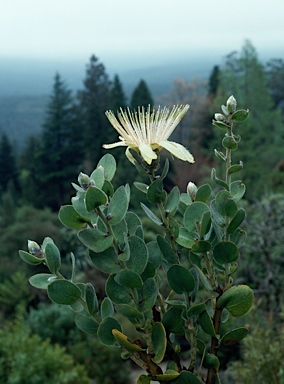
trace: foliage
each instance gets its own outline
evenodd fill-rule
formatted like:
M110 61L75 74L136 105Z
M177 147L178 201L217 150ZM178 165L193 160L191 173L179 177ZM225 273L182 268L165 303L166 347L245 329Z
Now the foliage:
M26 306L32 300L34 296L31 292L28 285L26 283L27 277L22 271L17 271L12 274L0 283L0 298L1 314L5 315L6 320L11 314L14 314L15 309L19 304L23 304Z
M139 107L143 107L147 110L148 105L152 105L154 104L152 95L145 80L140 80L140 81L134 90L131 96L131 99L130 104L132 109L136 109Z
M40 304L37 309L31 309L27 318L27 323L33 332L40 336L42 340L50 339L52 343L59 343L65 346L68 352L76 362L84 366L90 378L94 378L98 384L109 384L113 383L122 384L128 384L130 375L129 363L125 362L121 363L119 350L116 348L109 348L100 343L100 341L83 332L78 333L74 321L75 313L69 308L52 303L49 305Z
M127 101L126 96L124 92L122 84L118 75L115 75L114 78L110 93L110 101L111 109L117 111L121 108L125 109L127 105Z
M38 192L39 195L38 200L41 206L48 206L54 209L58 209L68 197L70 198L69 192L70 178L79 171L79 166L82 166L82 129L81 129L71 93L61 78L57 73L54 80L53 91L47 109L45 121L43 125L42 143L38 157L38 164L35 170L37 174L36 176L42 188ZM76 151L77 156L73 156ZM49 188L52 184L52 190Z
M264 325L260 326L258 318L254 318L253 328L250 335L242 342L242 360L231 363L227 373L230 379L230 383L241 384L250 384L253 382L269 384L282 384L284 381L283 358L284 352L284 329L283 324L277 327L277 332L275 332L275 325L272 317L265 320Z
M152 241L145 240L142 222L134 212L129 211L130 189L128 184L115 188L112 183L116 170L116 159L110 154L103 155L91 175L80 173L77 185L73 184L76 194L69 205L61 207L58 217L66 227L77 230L79 239L88 250L94 267L107 275L104 300L99 300L96 289L90 282L82 282L77 278L75 256L71 257L72 274L65 275L63 268L60 249L50 237L46 237L40 245L33 241L28 241L28 252L21 250L19 254L22 260L33 265L46 264L48 271L37 273L28 280L35 288L46 290L52 302L72 307L75 312L75 322L78 328L90 335L96 335L103 345L120 347L123 358L130 358L148 373L138 378L137 383L164 382L200 384L202 380L212 384L220 381L218 373L220 364L217 354L220 346L237 343L247 335L248 329L242 326L227 330L221 324L231 316L239 318L248 312L253 302L253 291L249 286L242 284L234 285L233 276L237 269L240 250L246 236L241 226L246 218L245 210L237 205L245 193L245 187L241 180L234 181L231 175L240 171L244 165L232 162L232 152L238 148L240 137L234 133L235 125L247 120L248 110L236 109L236 100L232 95L222 107L222 113L215 113L213 124L226 132L222 142L223 150L215 150L216 157L225 163L225 173L223 178L212 169L212 181L220 188L214 193L208 183L198 187L193 183L188 184L187 193L182 193L177 186L168 193L164 187L164 181L169 169L168 159L160 168L160 150L164 147L175 154L189 153L179 144L167 141L148 142L149 136L160 131L165 125L169 131L181 116L175 116L174 121L167 110L161 114L145 116L145 122L140 119L140 125L133 120L132 127L141 138L141 143L126 143L137 152L127 156L139 172L148 178L147 182L134 184L146 196L146 204L141 204L142 211L157 227L156 237ZM189 341L189 358L185 367L181 362L181 338ZM129 334L123 325L123 317L136 331ZM166 361L168 365L164 371L161 364ZM193 161L188 155L184 160ZM165 278L162 285L161 276Z
M15 219L14 222L6 226L5 223L1 223L0 232L0 238L1 246L0 253L1 265L0 276L1 280L14 273L16 269L23 270L23 265L19 261L17 254L18 249L23 247L27 238L31 238L41 242L45 235L52 236L58 243L62 244L62 236L58 229L59 229L60 223L57 216L48 209L42 210L37 209L29 205L24 205L21 207L16 209L14 215ZM15 209L15 202L14 204L13 203Z
M242 252L239 280L242 279L251 283L255 289L257 296L261 298L263 308L278 315L283 307L284 303L282 299L284 291L283 274L284 274L283 261L284 253L282 244L284 236L284 194L272 194L256 202L248 207L249 215L247 226L249 230L250 240Z
M92 55L86 69L86 75L84 81L84 89L78 92L78 97L83 134L83 142L85 162L84 167L85 171L91 170L103 154L102 144L109 142L114 137L114 133L110 128L105 117L105 111L109 108L110 98L110 89L111 83L105 69L104 65L100 62L96 56Z
M71 356L67 354L64 348L57 345L52 346L48 340L43 341L36 335L31 335L29 330L24 324L22 316L18 316L16 320L12 322L8 322L0 331L0 382L10 384L39 384L43 383L50 384L56 383L61 384L76 384L79 382L83 384L89 384L92 382L88 378L83 367L75 363Z
M280 108L284 114L284 63L283 59L271 59L267 64L266 66L269 90L274 103L275 107Z
M19 187L18 182L18 171L16 165L16 159L12 144L9 139L6 133L1 134L0 147L0 191L6 191L10 181L12 182L17 189Z
M259 60L256 50L250 42L246 41L240 52L234 51L226 57L226 61L220 69L219 84L215 104L217 107L226 95L233 93L238 101L249 109L251 118L244 122L241 129L246 133L246 140L236 155L235 159L249 165L242 172L242 177L247 180L248 190L245 197L251 201L256 195L258 197L263 196L263 192L268 192L271 187L271 181L270 174L280 160L283 160L284 130L280 109L273 109L273 102L267 84L266 70ZM219 135L214 144L214 147L219 140Z

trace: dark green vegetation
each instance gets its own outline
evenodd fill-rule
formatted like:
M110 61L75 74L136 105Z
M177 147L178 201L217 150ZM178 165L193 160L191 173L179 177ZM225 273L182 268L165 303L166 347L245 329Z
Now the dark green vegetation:
M104 282L104 274L94 273L80 244L74 239L73 232L63 229L54 211L61 205L70 203L70 179L75 182L80 171L90 173L103 153L102 144L117 141L117 135L104 116L104 110L152 103L152 96L146 83L137 79L137 88L128 102L118 75L111 81L102 63L93 56L87 65L84 86L75 96L59 74L55 76L52 92L48 100L41 98L10 99L16 106L1 98L0 107L1 124L0 151L0 237L1 241L0 266L0 381L12 384L22 383L22 366L30 365L29 374L36 378L28 383L53 382L55 371L58 383L75 383L79 374L82 383L88 383L87 377L96 379L98 383L127 383L127 368L120 360L119 351L105 348L75 329L71 311L52 306L39 306L43 293L28 286L27 279L33 272L18 258L17 249L26 249L26 238L41 242L46 235L52 237L63 252L65 257L70 259L70 251L76 252L77 268L87 281ZM190 103L191 109L174 134L173 139L182 143L189 148L196 158L195 165L187 165L176 160L171 165L172 172L167 182L168 190L176 183L184 190L189 180L199 183L209 176L209 168L215 161L213 155L219 131L211 125L212 114L229 95L234 94L240 106L248 106L251 117L242 126L240 134L246 137L246 145L239 145L238 156L246 164L240 177L245 180L249 227L247 243L241 251L245 266L239 273L239 280L247 282L256 290L257 303L261 311L256 320L248 318L252 326L252 334L261 334L259 329L263 329L263 340L271 339L269 356L273 356L275 377L268 381L263 363L263 376L258 377L259 382L282 383L283 377L275 378L281 366L281 357L277 360L278 329L282 329L281 312L284 289L283 285L284 149L284 62L280 59L272 59L265 65L260 62L254 48L250 43L246 43L240 52L229 54L222 65L213 67L208 84L200 80L190 82L180 79L176 80L171 91L159 99L154 104L167 104ZM136 176L136 169L125 159L123 147L111 151L118 161L119 182L130 182L131 188ZM254 343L248 337L244 354L247 379L252 361L259 363L268 346L264 343ZM12 132L7 111L21 110L22 131ZM45 364L49 366L50 378L34 376L38 359L25 360L31 348L43 364L37 371L47 372ZM65 348L64 366L59 368L55 357L64 352L53 344L58 343ZM37 128L29 132L30 120L39 122ZM13 372L7 369L12 360L18 369ZM21 136L24 131L32 134L26 141ZM223 369L229 363L224 350ZM43 125L41 125L43 105L46 105ZM253 373L250 378L237 383L253 382ZM15 353L7 347L14 345ZM40 272L44 272L44 267L38 267ZM151 238L151 226L147 234ZM256 372L261 371L256 363ZM132 193L138 193L132 187ZM235 364L235 370L241 369ZM234 383L231 377L228 382Z

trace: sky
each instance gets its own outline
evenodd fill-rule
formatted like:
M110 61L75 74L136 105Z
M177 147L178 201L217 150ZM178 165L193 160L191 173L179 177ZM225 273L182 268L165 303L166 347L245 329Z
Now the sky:
M251 41L261 56L267 52L275 57L284 57L284 0L154 0L0 0L1 5L0 20L0 59L12 58L17 59L86 61L93 53L101 60L111 66L111 62L128 67L147 65L154 65L165 58L172 62L184 56L202 54L212 57L220 57L234 50L239 50L247 38Z

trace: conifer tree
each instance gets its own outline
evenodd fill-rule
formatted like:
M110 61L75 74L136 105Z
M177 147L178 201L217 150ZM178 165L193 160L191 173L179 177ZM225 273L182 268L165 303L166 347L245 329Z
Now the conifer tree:
M123 88L122 84L118 75L116 74L114 77L113 83L111 87L110 96L110 108L107 108L117 112L120 108L125 109L127 106L127 99L125 94Z
M82 130L78 118L73 102L73 98L71 92L61 78L59 74L56 74L52 93L47 109L45 121L43 126L42 143L42 147L39 155L38 174L40 190L39 195L40 205L46 205L58 210L58 206L70 200L70 180L75 180L81 167L82 161L82 143L81 134Z
M6 191L9 185L13 184L14 188L18 189L19 185L18 178L18 173L15 156L12 145L6 133L3 133L0 140L0 192Z
M138 107L142 107L147 108L149 104L152 106L154 105L154 101L148 86L144 80L141 80L138 84L136 88L134 90L131 97L131 108L133 109L137 109Z
M27 140L26 144L21 153L19 160L19 165L20 173L19 177L22 191L21 196L24 203L31 204L37 207L39 194L38 192L41 188L40 184L39 163L39 158L41 151L42 144L41 137L37 136L29 136Z
M84 172L87 173L91 171L105 152L105 151L102 147L103 144L111 142L115 138L115 134L112 129L105 116L105 111L110 109L110 91L111 83L105 69L104 65L100 63L97 57L92 55L86 69L86 76L84 82L84 89L78 92L78 96L81 112L84 134L84 145L85 163Z
M218 89L219 81L220 69L218 65L215 65L213 68L209 77L208 86L208 96L215 97Z

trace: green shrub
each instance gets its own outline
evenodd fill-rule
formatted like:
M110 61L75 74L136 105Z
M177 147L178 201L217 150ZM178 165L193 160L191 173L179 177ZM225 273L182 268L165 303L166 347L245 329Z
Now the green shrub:
M79 331L74 322L74 312L68 307L55 304L45 305L41 303L37 309L31 309L27 319L28 326L44 340L48 338L54 343L59 343L65 346L67 350L72 356L75 361L81 364L86 368L89 377L95 379L98 384L129 384L130 366L128 361L122 361L120 356L121 350L115 347L111 348L103 345L96 339L89 335Z
M266 320L265 326L259 324L255 325L250 334L242 342L242 346L241 350L242 354L242 360L240 361L231 363L227 373L229 377L228 383L243 384L259 383L272 384L284 384L284 378L283 360L284 352L284 328L283 324L275 333L275 326L272 321Z
M23 304L26 306L32 300L34 296L31 289L27 283L27 278L26 274L20 271L17 271L0 283L0 297L1 315L4 315L6 318L12 314L14 314L15 309L19 304Z
M38 335L31 335L29 328L25 326L22 316L18 316L18 318L12 322L8 322L0 331L0 382L7 384L79 384L90 384L91 382L82 366L76 364L71 356L67 354L65 348L58 345L51 345L49 340L42 341Z

